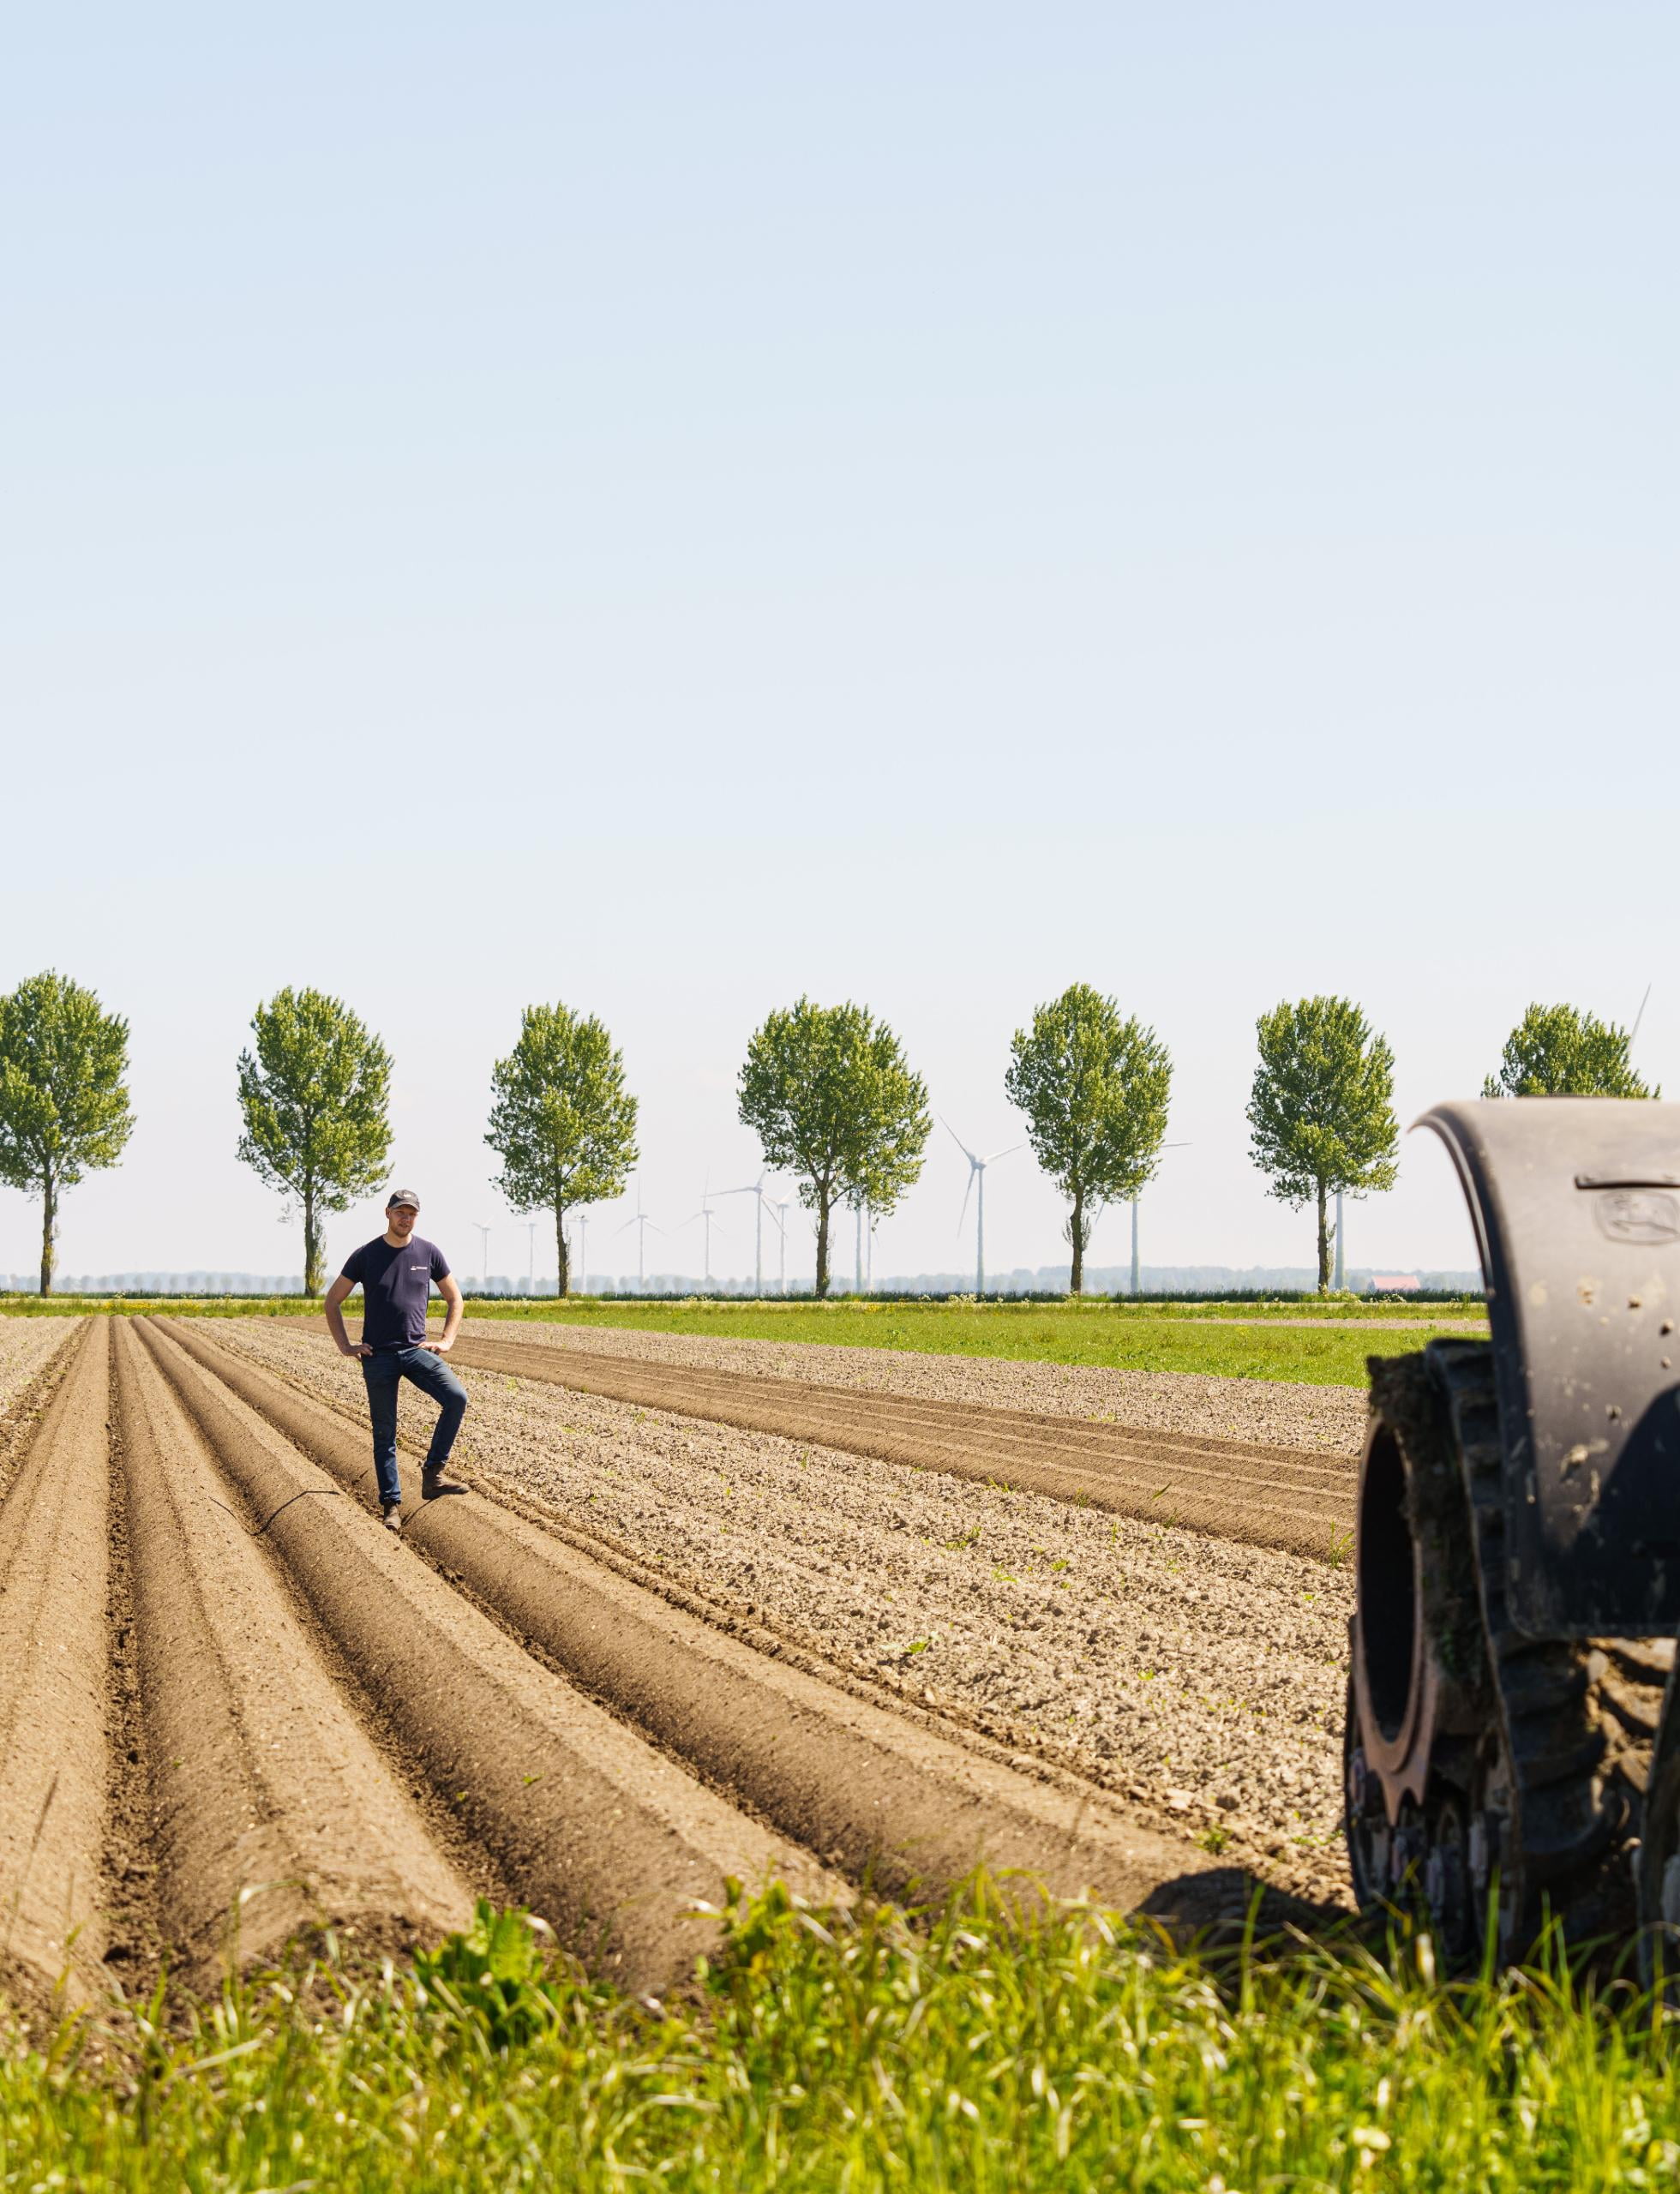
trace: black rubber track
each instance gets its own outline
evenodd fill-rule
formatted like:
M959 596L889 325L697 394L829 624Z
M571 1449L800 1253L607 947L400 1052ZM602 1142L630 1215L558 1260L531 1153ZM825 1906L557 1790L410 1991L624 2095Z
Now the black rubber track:
M1633 1865L1651 1756L1675 1642L1666 1639L1534 1640L1518 1632L1509 1621L1505 1592L1503 1460L1490 1348L1485 1343L1433 1341L1427 1352L1430 1372L1445 1400L1468 1491L1476 1541L1476 1561L1508 1809L1495 1860L1499 1868L1499 1947L1504 1958L1521 1959L1550 1918L1561 1923L1568 1941L1631 1939L1637 1923Z

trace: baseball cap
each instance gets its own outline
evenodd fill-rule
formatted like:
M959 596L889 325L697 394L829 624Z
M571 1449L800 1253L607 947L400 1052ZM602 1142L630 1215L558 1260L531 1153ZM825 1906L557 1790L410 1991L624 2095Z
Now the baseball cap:
M420 1208L420 1200L417 1193L408 1188L399 1188L393 1190L387 1198L386 1208L389 1210L400 1206L408 1206L417 1211Z

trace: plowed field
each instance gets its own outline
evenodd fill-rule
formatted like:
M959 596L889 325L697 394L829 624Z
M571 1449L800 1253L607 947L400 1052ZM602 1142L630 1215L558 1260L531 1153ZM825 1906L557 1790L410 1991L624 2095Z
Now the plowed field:
M1023 1752L963 1705L824 1652L767 1603L753 1609L606 1533L578 1527L538 1484L483 1468L472 1496L413 1506L400 1538L379 1526L355 1367L266 1324L93 1318L0 1358L21 1365L0 1405L13 1455L0 1500L0 1983L15 1994L92 1995L114 1978L142 1981L160 1951L200 1978L326 1926L372 1952L405 1946L459 1924L477 1890L526 1902L574 1951L635 1993L665 1990L705 1947L729 1879L780 1874L803 1895L831 1899L864 1876L891 1888L953 1880L980 1859L1195 1925L1239 1912L1248 1892L1242 1821L1218 1857L1049 1744ZM564 1453L563 1396L537 1388L536 1441ZM495 1442L486 1389L507 1392L507 1373L476 1371L475 1437ZM663 1458L652 1425L644 1505L657 1506ZM1323 1887L1280 1853L1273 1880ZM647 1414L618 1403L633 1454Z
M1187 1835L1314 1897L1341 1894L1340 1733L1351 1569L1189 1526L1164 1500L1137 1515L1064 1499L1011 1479L918 1466L483 1368L454 1358L473 1400L458 1456L479 1486L718 1629L795 1656L871 1700L926 1716L967 1745L989 1739L1008 1759L1054 1765L1169 1834ZM360 1376L325 1341L288 1320L250 1319L180 1328L264 1369L333 1411L359 1463L367 1441ZM405 1421L419 1455L426 1412L418 1403Z

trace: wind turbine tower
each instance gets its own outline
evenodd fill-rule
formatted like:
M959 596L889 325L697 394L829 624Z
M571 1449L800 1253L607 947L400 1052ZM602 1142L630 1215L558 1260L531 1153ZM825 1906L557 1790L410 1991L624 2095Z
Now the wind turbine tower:
M1131 1198L1131 1232L1130 1292L1131 1298L1136 1298L1140 1292L1139 1220L1139 1196ZM1161 1145L1161 1149L1190 1147L1187 1142Z
M476 1227L482 1234L482 1262L481 1286L488 1292L488 1242L492 1226L483 1222L473 1222Z
M959 1221L959 1232L965 1217L969 1195L976 1192L976 1296L983 1294L985 1285L984 1236L984 1185L986 1167L1025 1146L1011 1146L981 1158L969 1149L942 1115L942 1121L969 1161L970 1171Z
M633 1226L638 1228L638 1293L645 1293L645 1232L651 1221L641 1209L639 1188L638 1208L636 1214L616 1232L621 1234ZM663 1230L654 1225L655 1233L662 1233Z
M757 1182L719 1192L721 1196L747 1193L754 1197L755 1225L755 1251L754 1286L755 1295L761 1298L763 1294L762 1226L765 1200L764 1191L768 1175L766 1172L761 1173Z
M701 1208L681 1224L685 1226L698 1220L704 1222L704 1261L703 1287L711 1287L711 1282L710 1244L711 1226L717 1216L710 1209L709 1188L704 1191Z

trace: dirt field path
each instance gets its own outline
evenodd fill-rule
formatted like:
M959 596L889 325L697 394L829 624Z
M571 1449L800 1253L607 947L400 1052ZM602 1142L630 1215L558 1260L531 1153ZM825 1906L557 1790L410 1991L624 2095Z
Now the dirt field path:
M867 1394L786 1378L766 1378L486 1338L471 1328L456 1346L454 1361L463 1366L544 1380L580 1392L987 1483L999 1482L1131 1516L1167 1520L1227 1538L1323 1556L1345 1546L1353 1526L1356 1476L1351 1462L1281 1448L945 1400Z

